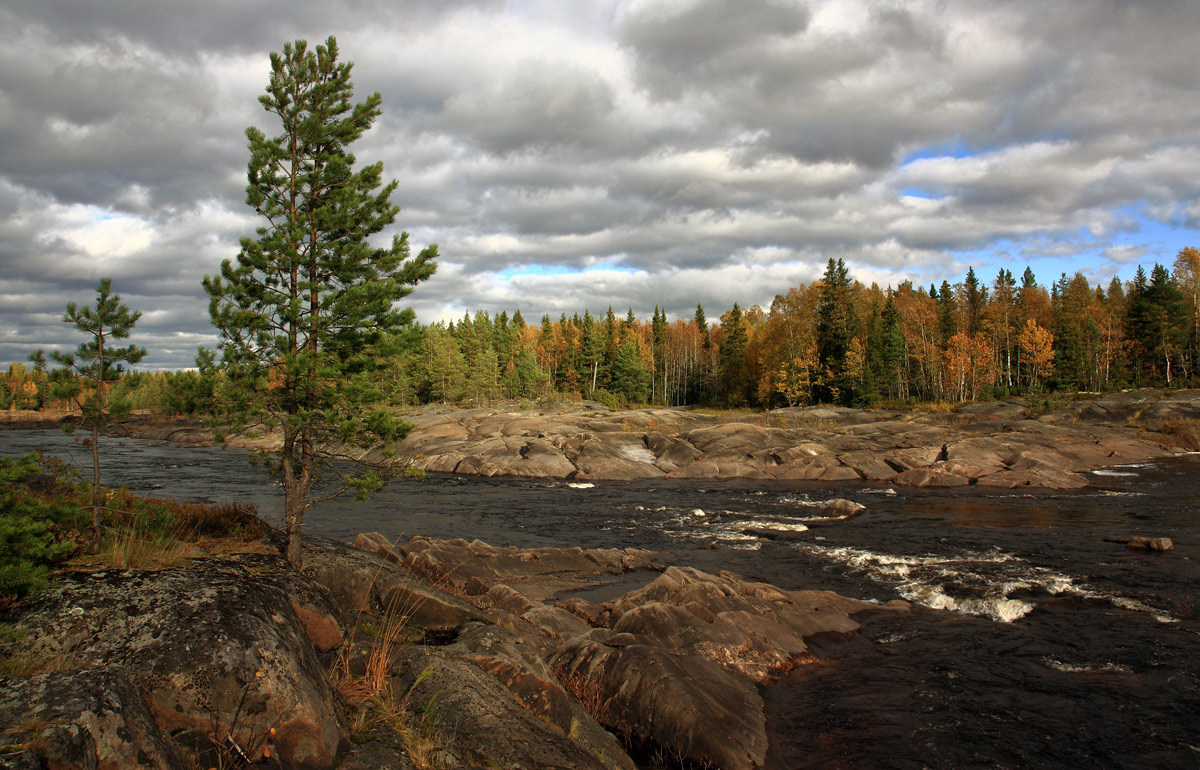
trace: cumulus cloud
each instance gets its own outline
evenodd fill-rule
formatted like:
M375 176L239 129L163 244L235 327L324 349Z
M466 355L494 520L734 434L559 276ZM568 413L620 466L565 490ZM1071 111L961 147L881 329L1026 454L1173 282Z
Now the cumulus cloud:
M35 347L73 347L77 341L59 319L66 300L85 301L103 274L143 316L134 340L150 349L147 367L189 366L196 345L214 342L199 279L233 256L257 223L244 203L246 125L278 133L255 99L266 83L268 53L297 37L316 43L335 33L361 95L379 90L385 112L354 152L400 181L393 199L416 246L438 242L444 258L437 275L409 298L424 321L519 307L526 317L630 307L645 317L655 305L686 318L700 301L714 318L734 303L768 305L775 294L820 277L828 257L843 257L864 283L956 281L970 264L983 276L1030 261L1046 273L1124 274L1140 261L1168 262L1200 225L1200 114L1188 52L1200 20L1197 3L1062 0L871 2L867 0L578 0L347 1L336 12L312 0L193 4L172 0L11 0L0 11L0 360L22 360Z

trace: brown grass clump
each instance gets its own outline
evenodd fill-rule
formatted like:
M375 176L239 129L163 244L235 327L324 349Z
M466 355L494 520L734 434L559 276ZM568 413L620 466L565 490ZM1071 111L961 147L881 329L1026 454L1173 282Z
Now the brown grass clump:
M560 669L555 672L564 689L595 719L600 720L600 713L604 704L604 694L602 685L596 680L584 673L568 671L564 669Z
M351 708L350 724L353 735L359 739L368 739L382 730L392 733L399 741L418 770L442 770L440 759L444 744L440 736L435 699L423 704L418 715L414 715L411 700L413 690L431 675L431 669L425 668L403 694L395 692L392 673L402 649L421 635L409 626L409 619L419 607L419 600L412 599L408 592L394 591L383 613L376 618L365 617L366 607L360 607L355 622L356 631L369 640L364 647L354 643L344 645L329 672L334 687ZM366 592L369 597L379 574L377 569Z
M1182 417L1165 421L1155 426L1154 430L1166 438L1168 444L1182 448L1189 451L1200 451L1200 420Z

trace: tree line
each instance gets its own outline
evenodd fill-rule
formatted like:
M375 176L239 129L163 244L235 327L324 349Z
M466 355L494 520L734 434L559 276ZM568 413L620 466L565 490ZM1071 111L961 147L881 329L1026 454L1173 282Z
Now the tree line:
M1200 250L1181 249L1171 269L1156 263L1148 274L1140 267L1132 280L1093 286L1083 274L1062 275L1047 288L1027 268L1019 279L1004 268L986 285L970 269L961 283L914 287L910 282L884 289L850 280L843 261L830 260L822 280L777 295L769 308L732 306L711 323L700 305L692 318L671 321L656 307L649 321L627 314L583 312L527 323L519 310L492 315L482 310L456 320L422 325L410 320L398 330L372 342L379 361L378 384L393 407L435 403L477 406L504 400L532 401L577 396L598 399L613 406L643 404L767 408L817 403L864 405L881 402L965 401L1053 391L1106 391L1130 387L1195 385L1200 375ZM221 376L216 358L205 352L195 372L129 373L114 387L136 409L193 415L207 410ZM30 356L31 368L16 364L0 380L0 409L52 408L45 355L38 351Z

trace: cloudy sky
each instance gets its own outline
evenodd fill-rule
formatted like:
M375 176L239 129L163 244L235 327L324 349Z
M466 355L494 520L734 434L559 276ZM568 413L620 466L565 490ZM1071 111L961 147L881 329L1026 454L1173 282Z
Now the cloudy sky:
M256 101L267 81L268 55L288 40L337 36L343 59L353 61L357 94L382 93L384 114L354 151L400 181L393 199L416 248L437 242L442 254L437 275L409 298L423 321L462 316L463 310L520 308L527 319L612 305L647 318L656 303L675 317L689 317L699 301L713 318L734 302L768 305L773 295L818 278L828 257L841 257L864 283L959 281L970 265L989 282L1001 266L1019 274L1029 264L1043 284L1078 269L1094 280L1130 276L1137 264L1170 263L1181 246L1200 244L1200 113L1194 52L1200 9L1195 0L975 0L887 2L856 0L341 0L208 0L2 0L0 12L0 363L22 360L35 348L70 348L80 340L59 320L67 300L88 301L100 276L111 276L127 304L144 312L133 340L150 349L143 368L189 367L197 346L215 344L201 283L257 224L244 199L247 125L278 133Z

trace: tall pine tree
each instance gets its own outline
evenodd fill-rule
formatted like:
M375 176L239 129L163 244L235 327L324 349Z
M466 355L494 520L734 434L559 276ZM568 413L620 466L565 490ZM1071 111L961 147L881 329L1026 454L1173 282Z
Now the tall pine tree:
M283 432L276 465L285 491L286 556L299 566L303 514L315 501L311 493L332 445L384 443L402 437L410 427L376 406L383 399L374 370L381 364L374 350L383 335L396 330L412 317L411 310L398 310L395 304L434 272L437 249L432 245L411 259L407 234L395 235L388 246L376 247L369 239L393 224L399 209L388 200L397 183L383 184L381 162L358 167L348 148L370 128L381 111L378 92L358 104L352 103L351 63L339 63L336 40L332 37L312 51L304 40L285 45L282 54L272 54L269 84L259 103L281 124L282 133L270 138L254 126L246 130L249 146L247 202L265 221L254 238L243 238L236 261L224 260L219 277L205 277L211 318L221 335L228 409L239 422L258 419ZM381 483L371 472L348 478L346 487L363 492Z

